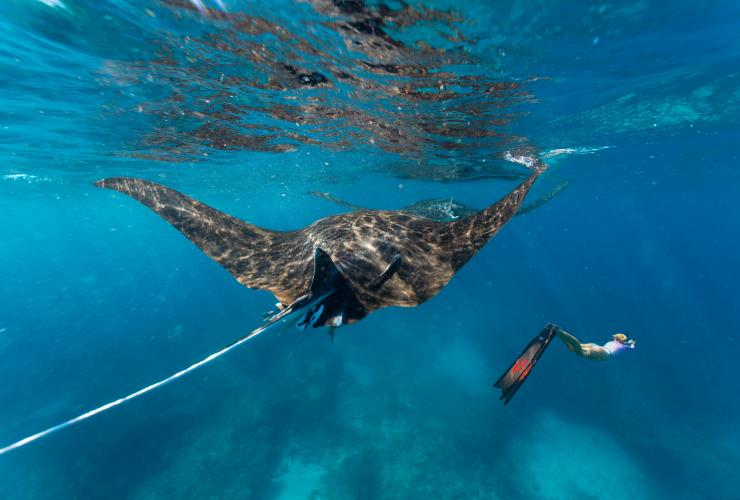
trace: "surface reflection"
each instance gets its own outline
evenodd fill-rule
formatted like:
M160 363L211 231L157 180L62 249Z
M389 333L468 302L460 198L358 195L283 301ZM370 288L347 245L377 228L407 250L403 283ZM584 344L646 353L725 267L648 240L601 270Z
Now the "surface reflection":
M516 105L532 99L524 81L482 74L470 49L476 42L466 39L459 27L467 21L454 13L401 3L394 8L385 4L369 5L362 1L314 0L300 5L305 8L289 22L305 27L299 32L277 21L243 12L227 12L217 5L181 0L166 0L161 4L165 13L177 22L194 24L191 35L158 38L154 57L124 64L111 62L105 71L120 84L156 87L155 98L139 102L135 110L152 118L148 129L141 134L131 156L164 161L190 161L207 158L211 152L244 150L277 153L293 152L305 144L333 151L370 147L399 157L382 168L401 177L446 181L519 176L493 161L482 163L481 158L495 159L511 148L522 154L534 154L526 140L506 130L516 115ZM423 26L425 38L416 38L416 26Z

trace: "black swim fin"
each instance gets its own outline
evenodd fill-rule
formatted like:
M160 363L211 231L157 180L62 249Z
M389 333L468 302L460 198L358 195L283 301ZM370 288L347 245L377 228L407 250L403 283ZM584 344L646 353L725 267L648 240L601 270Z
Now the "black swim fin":
M553 324L548 324L536 337L529 342L522 352L514 362L494 384L494 387L500 388L502 392L500 397L506 405L512 398L531 372L537 362L560 328Z

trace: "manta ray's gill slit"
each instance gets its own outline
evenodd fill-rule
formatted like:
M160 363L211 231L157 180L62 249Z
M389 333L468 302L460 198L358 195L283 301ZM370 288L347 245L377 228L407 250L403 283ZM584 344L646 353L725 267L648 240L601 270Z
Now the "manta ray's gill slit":
M285 327L289 326L297 320L300 315L296 314L289 321L287 317L304 309L308 309L328 296L328 292L314 297L310 301L302 303L298 306L300 299L271 318L263 325L229 344L221 349L159 381L155 382L128 395L117 399L39 432L28 436L0 449L0 456L31 443L56 432L62 430L155 390L205 365L231 351L274 326L281 324Z

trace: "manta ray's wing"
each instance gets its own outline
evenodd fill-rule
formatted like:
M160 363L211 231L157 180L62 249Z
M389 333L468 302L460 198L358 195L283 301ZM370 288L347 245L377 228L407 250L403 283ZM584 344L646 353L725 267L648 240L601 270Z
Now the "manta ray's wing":
M167 187L140 179L118 177L101 180L95 185L127 194L150 208L176 228L210 257L225 268L242 284L250 288L270 290L282 304L290 304L308 290L313 264L313 248L308 244L302 231L283 232L266 230L226 214Z

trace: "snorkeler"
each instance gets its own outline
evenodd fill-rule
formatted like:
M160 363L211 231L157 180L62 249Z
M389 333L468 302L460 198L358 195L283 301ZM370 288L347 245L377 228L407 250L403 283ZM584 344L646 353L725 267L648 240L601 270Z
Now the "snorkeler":
M558 327L557 332L558 337L563 341L570 350L580 356L594 360L605 360L610 358L627 349L634 349L635 345L635 339L628 340L628 336L623 333L619 333L612 335L612 340L602 346L592 343L582 343L572 335L559 328Z
M614 334L611 340L602 346L592 343L582 343L573 336L554 324L548 324L536 337L529 342L520 355L496 382L493 386L502 389L501 399L507 404L527 378L549 344L556 335L563 341L570 350L583 357L594 360L606 360L627 349L634 349L635 341L623 333Z

